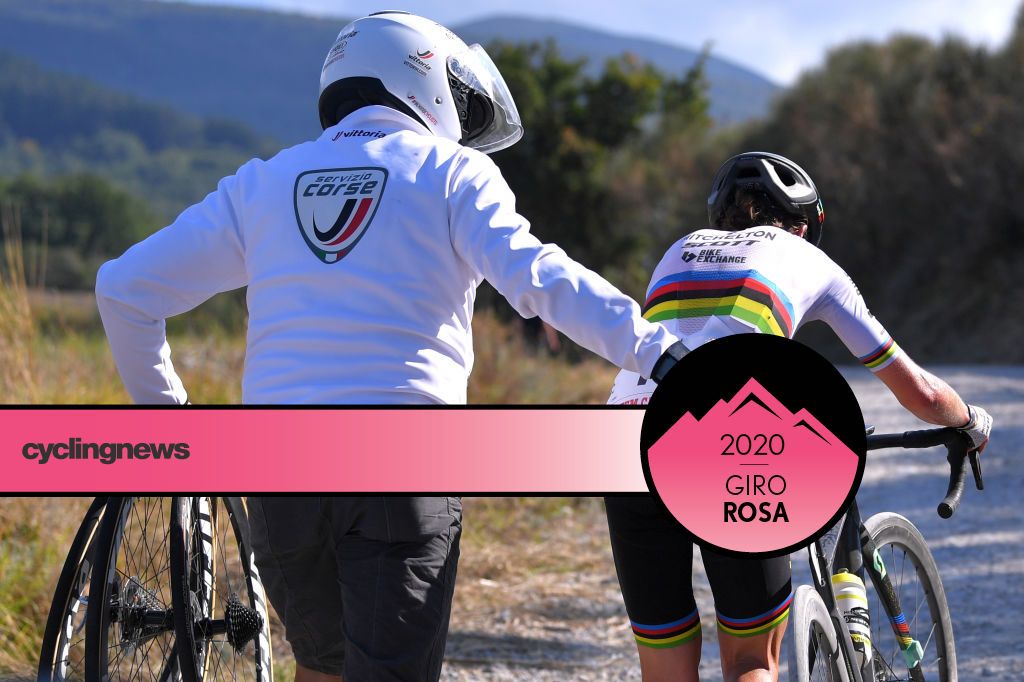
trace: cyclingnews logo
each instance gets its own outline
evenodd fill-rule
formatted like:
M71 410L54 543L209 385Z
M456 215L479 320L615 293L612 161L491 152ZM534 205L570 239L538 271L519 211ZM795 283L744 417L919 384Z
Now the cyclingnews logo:
M38 464L46 464L53 460L63 461L68 460L84 460L93 459L109 465L123 459L132 460L186 460L191 456L189 443L121 442L106 442L102 443L86 442L77 437L71 437L65 442L26 442L22 448L22 456L28 460L36 460Z

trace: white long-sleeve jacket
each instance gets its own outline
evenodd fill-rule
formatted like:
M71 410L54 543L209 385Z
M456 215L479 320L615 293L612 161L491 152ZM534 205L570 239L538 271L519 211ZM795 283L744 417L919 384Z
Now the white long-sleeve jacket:
M119 372L134 401L141 403L184 403L187 394L171 362L163 320L190 310L216 293L246 286L249 317L242 399L247 403L383 404L394 403L464 403L473 357L471 322L476 289L485 278L525 317L539 316L581 344L619 366L646 375L677 337L660 325L643 320L638 304L554 246L543 244L530 234L528 221L515 212L515 197L489 157L428 133L420 125L397 111L373 105L356 111L316 140L284 150L268 161L252 160L220 182L216 191L182 213L177 220L100 268L96 284L98 305Z

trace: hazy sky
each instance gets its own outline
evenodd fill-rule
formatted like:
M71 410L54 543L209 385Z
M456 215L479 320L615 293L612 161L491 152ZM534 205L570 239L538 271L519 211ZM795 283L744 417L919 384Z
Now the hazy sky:
M951 32L992 47L1004 43L1022 0L864 0L854 3L832 3L819 0L794 0L711 2L636 0L597 1L591 0L472 0L461 2L418 3L395 0L189 0L193 1L269 8L320 15L353 17L384 9L399 9L415 12L449 25L500 14L514 14L565 20L616 33L645 36L688 47L698 47L711 39L714 53L758 71L781 84L789 84L802 69L819 64L829 47L854 38L882 39L895 32L911 32L936 38Z

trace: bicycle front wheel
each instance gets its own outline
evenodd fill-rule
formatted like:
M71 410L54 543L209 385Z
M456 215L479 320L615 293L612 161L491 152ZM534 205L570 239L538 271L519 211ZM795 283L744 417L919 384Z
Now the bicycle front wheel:
M84 680L85 632L85 621L89 600L89 587L93 563L91 553L94 546L94 539L106 505L106 497L96 497L86 513L73 541L56 586L45 628L38 669L38 682L72 682Z
M880 513L868 519L864 525L876 545L879 558L899 599L911 636L920 643L923 653L919 664L925 679L943 682L957 682L957 668L952 621L937 565L920 531L906 517L893 513ZM869 580L872 627L872 641L876 682L895 682L913 679L901 646L891 627L875 586Z
M790 631L788 653L789 677L791 682L848 682L848 677L839 647L835 629L823 600L810 585L801 585L795 592L790 613Z
M272 682L272 666L267 601L250 546L247 514L242 499L234 497L175 497L171 533L174 621L183 682L211 682L216 680Z

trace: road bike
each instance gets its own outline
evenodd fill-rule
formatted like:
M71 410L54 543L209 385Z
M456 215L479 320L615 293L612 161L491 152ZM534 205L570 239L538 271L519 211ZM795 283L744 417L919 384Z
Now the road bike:
M856 499L838 524L809 547L809 562L813 585L802 585L796 590L790 615L789 660L790 679L799 682L822 680L833 682L957 681L957 666L952 620L936 563L921 533L903 516L888 511L874 515L862 522ZM868 429L867 449L946 447L951 474L946 496L938 506L938 514L946 520L958 509L965 486L967 461L971 464L977 490L984 489L978 452L967 453L968 443L960 431L946 428L875 435ZM858 576L865 586L870 586L867 610L870 620L870 641L854 637L839 605L832 577L847 572ZM857 638L861 649L870 648L870 656L858 651Z
M74 540L57 584L42 643L38 673L39 682L62 681L152 680L162 682L197 682L201 680L273 680L267 602L250 547L248 521L243 499L234 497L110 497L94 499Z

